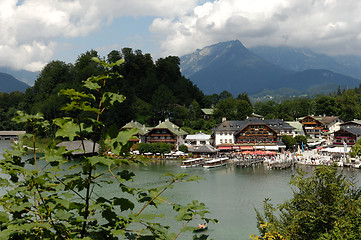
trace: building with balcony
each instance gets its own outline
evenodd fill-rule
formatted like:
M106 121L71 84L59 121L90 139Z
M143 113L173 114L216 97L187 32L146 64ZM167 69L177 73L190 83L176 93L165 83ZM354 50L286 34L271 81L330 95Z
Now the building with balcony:
M347 144L347 146L353 146L361 137L361 128L359 127L349 127L345 128L342 128L334 133L333 141L333 145L340 145Z
M299 121L302 125L305 134L310 136L313 138L323 138L326 134L330 135L339 130L342 122L343 121L336 116L314 116L310 115L300 119Z
M167 118L164 122L160 122L156 127L152 128L147 132L145 136L146 138L146 143L152 143L163 142L169 144L174 144L177 149L181 145L185 143L185 140L187 133L176 125L169 121Z
M284 135L292 135L294 128L284 121L277 119L266 120L257 118L247 118L249 119L238 121L228 121L224 119L223 122L213 129L214 144L220 149L239 149L243 150L254 149L254 147L261 148L278 149L284 147L283 143L281 141L281 137Z

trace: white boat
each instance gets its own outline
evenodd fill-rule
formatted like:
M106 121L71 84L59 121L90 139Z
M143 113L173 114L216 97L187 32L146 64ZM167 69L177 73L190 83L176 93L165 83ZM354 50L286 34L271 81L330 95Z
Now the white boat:
M217 158L210 160L209 160L205 162L204 163L203 167L206 168L213 168L222 166L226 165L229 160L229 158L225 157L223 158Z
M181 167L188 168L186 167L191 167L202 166L204 161L203 158L192 158L194 159L190 159L182 161L181 166Z

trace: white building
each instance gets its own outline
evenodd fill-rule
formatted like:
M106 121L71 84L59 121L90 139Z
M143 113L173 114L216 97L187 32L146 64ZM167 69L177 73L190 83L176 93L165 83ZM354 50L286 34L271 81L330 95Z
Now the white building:
M194 146L206 145L210 145L211 143L211 135L205 134L201 132L200 133L192 135L187 135L187 137L185 139L186 144Z

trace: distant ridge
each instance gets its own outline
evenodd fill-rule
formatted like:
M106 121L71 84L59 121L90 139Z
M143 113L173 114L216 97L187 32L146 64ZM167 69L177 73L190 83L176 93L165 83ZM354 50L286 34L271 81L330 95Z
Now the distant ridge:
M192 81L206 94L219 93L226 90L233 94L237 94L242 92L255 93L265 88L269 88L274 80L282 76L292 73L292 71L281 68L259 57L244 47L240 41L234 40L235 41L223 42L207 47L185 56L181 57L181 70L184 75Z
M361 58L356 56L330 56L323 54L317 53L306 48L295 48L284 46L277 47L265 46L259 46L248 49L262 58L278 66L288 69L296 71L302 71L310 69L323 69L353 77L361 80Z
M8 67L0 67L0 72L8 74L25 83L29 85L29 86L33 86L35 82L35 81L40 73L39 71L35 72L28 71L24 70L15 70Z
M0 92L4 92L9 93L14 91L25 92L25 90L30 86L25 83L18 80L12 76L8 74L0 72Z
M289 92L296 92L301 95L307 95L321 93L327 93L336 91L338 86L342 88L352 88L360 84L361 80L323 69L302 69L292 68L286 69L285 67L277 66L277 61L267 60L255 54L243 46L240 41L235 40L216 44L197 50L193 53L180 57L181 61L180 67L183 75L188 78L193 82L206 94L220 93L225 90L236 96L240 93L245 92L251 95L262 92L266 90L278 90L287 88ZM336 61L325 58L324 63L328 61L338 66ZM295 66L297 66L297 60L288 60ZM303 55L308 55L305 51Z

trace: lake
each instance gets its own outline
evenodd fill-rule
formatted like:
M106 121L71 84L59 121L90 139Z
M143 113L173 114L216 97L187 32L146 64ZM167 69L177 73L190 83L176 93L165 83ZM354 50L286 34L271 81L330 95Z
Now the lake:
M253 233L258 235L256 214L254 208L261 210L265 198L270 198L274 204L278 204L288 199L292 196L292 192L289 182L292 175L296 173L296 169L278 170L271 170L261 166L257 166L249 168L239 168L232 166L216 168L217 169L205 169L201 167L193 168L180 168L180 161L171 160L169 161L153 161L146 165L125 166L121 168L133 171L136 175L131 186L148 188L161 185L165 179L163 175L167 173L187 173L190 175L197 175L205 179L197 182L179 183L172 189L166 191L163 196L167 197L167 201L176 203L185 204L193 200L205 203L211 213L208 217L213 218L217 218L220 222L217 224L209 224L209 228L206 234L211 238L222 240L238 240L247 239ZM117 184L111 187L97 189L98 194L102 195L115 196L120 197L121 195ZM345 169L345 174L356 176L357 180L361 181L361 173L359 169ZM180 225L171 219L167 218L166 223L178 230ZM182 235L177 239L182 239L186 240L191 239L191 233ZM168 215L173 211L167 209L172 207L166 205L164 210L159 210ZM9 147L11 143L2 141L0 144L0 148ZM300 166L306 171L311 172L314 168L310 166ZM191 226L195 226L201 222L194 221ZM158 211L150 209L149 211L153 211L158 213Z

